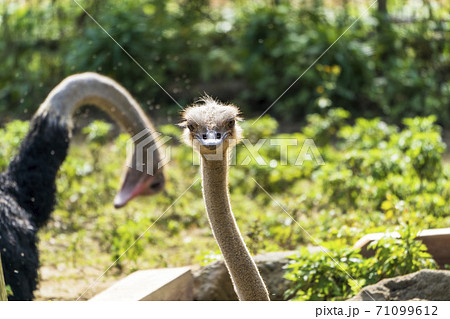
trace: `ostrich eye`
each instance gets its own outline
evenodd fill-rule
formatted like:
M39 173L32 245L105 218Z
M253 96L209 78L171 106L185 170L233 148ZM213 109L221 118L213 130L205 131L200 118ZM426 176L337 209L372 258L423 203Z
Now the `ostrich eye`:
M195 127L193 126L195 125L189 124L187 126L190 131L194 131Z
M229 120L227 123L227 127L230 129L231 129L233 128L235 124L235 120L231 119L233 120Z

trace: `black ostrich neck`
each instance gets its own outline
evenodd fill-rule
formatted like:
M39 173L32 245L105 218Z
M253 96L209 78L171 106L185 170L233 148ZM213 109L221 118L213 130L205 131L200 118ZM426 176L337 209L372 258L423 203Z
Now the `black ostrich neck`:
M48 220L55 204L56 192L56 185L55 180L60 167L67 155L70 139L69 129L65 122L50 116L36 116L30 124L30 128L26 136L22 142L18 153L8 167L7 173L15 183L12 190L11 190L25 209L32 214L32 218L39 228Z

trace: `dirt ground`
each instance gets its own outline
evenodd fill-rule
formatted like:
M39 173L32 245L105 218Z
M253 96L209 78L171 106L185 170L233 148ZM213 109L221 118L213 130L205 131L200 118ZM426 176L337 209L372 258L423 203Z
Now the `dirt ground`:
M64 266L57 267L49 266L44 266L40 268L40 279L38 288L35 292L35 300L44 301L73 301L78 299L83 293L83 296L79 299L83 301L88 300L97 294L111 286L114 283L122 278L118 276L105 276L100 279L94 284L95 280L105 271L103 269L92 267L85 268L81 270L73 268L67 268Z

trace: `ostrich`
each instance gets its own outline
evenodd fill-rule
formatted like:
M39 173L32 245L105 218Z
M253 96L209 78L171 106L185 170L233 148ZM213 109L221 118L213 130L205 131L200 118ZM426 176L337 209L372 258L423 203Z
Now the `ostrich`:
M55 204L56 185L55 180L58 171L67 154L72 130L72 115L75 109L86 104L94 105L104 110L128 132L133 136L138 133L145 132L146 145L143 154L133 153L132 164L140 161L147 162L147 150L158 149L154 128L136 102L126 90L116 82L106 77L93 73L83 73L68 77L52 90L31 121L29 131L20 146L18 153L11 161L6 171L0 174L0 250L6 284L11 286L13 294L8 300L32 300L37 284L39 262L37 246L37 230L47 222ZM123 176L122 186L114 201L115 207L121 207L134 197L145 194L152 195L164 187L164 178L162 170L158 169L159 154L156 150L153 154L153 174L148 175L148 169L144 172L139 171L138 165L129 165Z
M201 154L201 168L203 195L207 213L214 236L224 257L225 262L233 283L234 288L240 300L258 300L265 301L269 300L268 292L255 264L241 236L231 209L228 188L229 150L238 143L241 138L242 128L235 122L240 121L238 108L232 105L222 105L208 96L198 101L203 103L194 105L184 111L183 116L183 122L179 125L185 128L183 135L184 141Z

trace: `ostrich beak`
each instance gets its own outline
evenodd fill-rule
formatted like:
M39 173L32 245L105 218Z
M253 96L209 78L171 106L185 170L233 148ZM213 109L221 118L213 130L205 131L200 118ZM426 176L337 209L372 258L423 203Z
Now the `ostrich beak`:
M138 196L145 195L152 195L157 193L163 189L165 184L165 180L163 172L159 171L153 175L149 175L143 172L138 171L134 168L128 168L120 190L116 196L114 200L114 207L119 208L123 207L132 199Z
M226 132L221 132L218 130L212 130L208 129L206 133L202 134L196 135L196 137L200 144L208 148L209 149L214 149L218 146L222 144L225 139L228 135L228 133Z

